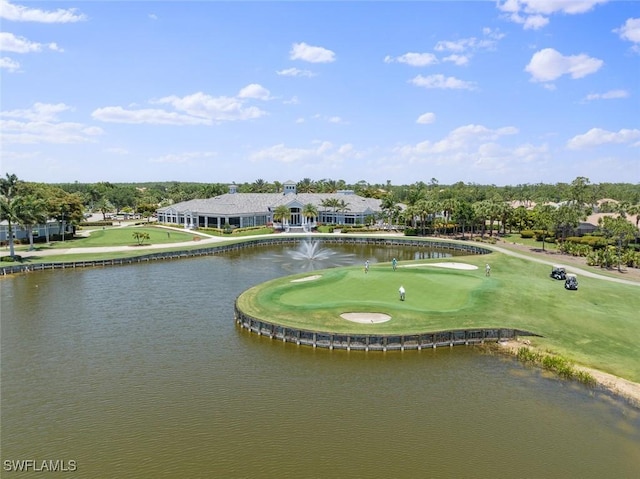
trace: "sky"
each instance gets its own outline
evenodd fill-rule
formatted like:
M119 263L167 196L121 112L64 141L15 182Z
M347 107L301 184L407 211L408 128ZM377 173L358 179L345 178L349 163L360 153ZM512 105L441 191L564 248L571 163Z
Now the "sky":
M640 184L640 2L595 0L403 1L246 2L196 1L0 1L0 175L16 174L20 180L53 183L176 181L216 183L332 179L355 183L406 185L435 179L441 184L465 183L505 185L566 182L585 176L592 183L619 182Z

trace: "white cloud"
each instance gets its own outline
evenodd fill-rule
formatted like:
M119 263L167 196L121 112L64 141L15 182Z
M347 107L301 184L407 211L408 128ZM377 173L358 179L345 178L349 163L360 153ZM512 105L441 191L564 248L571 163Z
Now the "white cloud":
M209 119L180 114L159 109L150 109L126 110L118 106L106 107L96 109L92 114L93 119L105 122L133 124L179 125L211 125L212 121Z
M171 164L187 164L192 163L196 160L200 160L210 158L217 156L217 153L213 152L182 152L184 153L172 154L168 154L153 158L148 159L150 163Z
M183 97L179 97L174 95L162 98L152 103L163 104L169 104L179 111L185 112L189 115L215 121L224 121L245 120L259 118L267 113L256 107L247 107L242 98L228 97L214 97L200 92L193 94Z
M329 63L335 61L335 53L332 51L321 47L311 46L303 42L301 43L293 43L290 53L290 60L301 60L313 63Z
M289 68L282 70L276 71L277 74L282 76L301 77L312 77L317 75L309 70L303 70L296 68Z
M416 119L416 123L421 124L430 124L435 122L436 114L431 112L427 112L419 116L417 120Z
M625 90L613 90L600 94L596 93L590 94L585 97L585 101L588 101L604 99L604 100L611 99L616 99L625 98L629 97L629 93Z
M23 37L19 37L7 32L0 32L0 51L6 51L16 53L22 53L39 52L46 48L50 49L50 50L62 52L63 50L55 43L44 44L30 41Z
M637 141L640 140L640 129L622 129L617 132L613 132L598 128L592 128L587 133L573 137L567 143L567 148L576 150L598 146L604 144L618 144L629 143L633 146L637 146Z
M255 152L250 155L251 162L273 162L290 164L297 163L309 163L314 165L319 168L336 165L351 158L358 158L360 155L351 144L344 144L337 147L330 142L326 141L314 141L312 146L308 148L294 148L288 147L281 143Z
M148 18L155 21L156 19L157 21L159 17L155 14L152 13L148 15Z
M72 23L88 19L85 14L77 14L77 9L73 8L67 9L58 9L54 11L46 11L12 4L6 0L0 0L0 17L10 21L27 22L52 23Z
M419 53L409 52L402 55L395 57L387 56L383 59L385 63L392 63L394 62L407 64L411 66L421 67L426 66L433 65L438 63L437 57L431 53Z
M524 29L538 29L546 26L549 22L548 17L554 14L580 14L585 13L593 9L596 5L607 2L609 0L506 0L500 1L497 2L497 8L505 14L505 18L515 23L523 25Z
M292 148L288 147L281 143L261 150L253 153L250 156L250 160L254 162L267 161L273 161L281 163L294 163L312 159L317 156L317 149Z
M503 136L518 134L518 129L514 127L505 127L497 129L490 129L484 126L470 124L454 129L445 137L438 141L434 142L428 140L418 143L413 146L409 145L401 147L396 151L400 152L405 156L409 156L434 155L452 153L470 150L485 142L495 141Z
M454 77L445 77L442 73L425 77L421 75L417 76L410 81L411 84L429 89L463 89L474 90L476 85L472 82L469 82L458 79Z
M0 57L0 69L5 69L11 73L18 71L19 71L20 67L20 64L16 61L8 57Z
M127 149L118 147L111 147L113 148L109 148L105 149L106 152L115 155L121 156L125 156L129 154L130 153Z
M612 31L618 33L621 39L634 43L632 48L636 53L640 53L640 18L629 18L622 27L621 27Z
M72 108L63 103L51 104L36 102L30 109L19 109L0 112L0 116L29 120L35 122L52 122L58 120L58 114L65 111L71 110Z
M464 55L453 54L443 58L444 63L445 62L451 62L458 66L463 66L469 63L469 57L468 57Z
M438 41L433 50L440 52L451 52L456 53L471 52L481 50L491 50L495 49L498 40L502 39L506 35L498 31L485 27L482 31L484 38L479 39L475 37L464 38L451 41L451 40Z
M266 115L265 111L253 106L247 106L245 101L256 98L263 99L268 99L270 94L268 90L257 84L251 84L241 90L238 97L215 97L199 92L182 97L173 95L154 100L149 103L157 105L170 105L176 112L158 108L136 109L113 106L98 108L92 113L92 117L101 121L110 122L136 124L181 125L211 125L216 122L254 119Z
M30 109L13 110L0 112L0 117L12 118L8 120L0 120L1 142L8 144L14 143L23 144L48 143L60 144L81 143L94 141L93 137L103 134L103 130L97 127L73 122L58 122L58 113L72 109L64 104L51 104L37 103Z
M535 53L524 70L528 72L532 75L532 81L539 82L547 82L555 80L564 75L569 75L574 79L582 78L599 70L605 64L602 60L582 54L569 56L564 56L554 49L550 48L546 48Z
M270 100L270 94L269 90L265 88L258 84L250 84L240 90L237 98L248 98L264 100Z

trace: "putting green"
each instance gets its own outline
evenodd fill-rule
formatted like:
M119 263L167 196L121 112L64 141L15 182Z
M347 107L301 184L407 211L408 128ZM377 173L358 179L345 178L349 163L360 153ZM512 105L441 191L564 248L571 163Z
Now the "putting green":
M562 281L550 279L551 266L499 253L456 257L455 262L476 266L474 270L450 269L433 266L442 260L405 262L394 272L389 263L373 263L367 275L360 266L317 271L280 278L256 286L239 295L237 306L244 314L262 321L300 330L355 335L407 335L443 331L480 328L510 328L533 332L542 336L529 339L536 346L562 355L581 364L599 369L640 383L640 324L639 320L640 298L638 286L620 284L579 274L580 287L578 291L565 291ZM390 315L391 319L384 322L356 322L340 317L345 313L377 313ZM406 301L400 301L398 291L401 284L406 288ZM491 277L485 277L484 267L486 262L491 263Z
M367 274L362 268L337 268L309 274L277 279L252 288L240 296L239 304L244 312L256 318L295 328L326 332L341 332L384 334L411 333L429 330L433 319L444 314L459 313L474 306L476 297L492 286L492 282L474 266L470 269L434 267L412 267L420 264L412 263L393 271L390 267L381 265L372 266ZM343 313L386 314L392 318L388 321L353 322L344 319ZM401 285L406 289L406 300L401 302L398 291Z

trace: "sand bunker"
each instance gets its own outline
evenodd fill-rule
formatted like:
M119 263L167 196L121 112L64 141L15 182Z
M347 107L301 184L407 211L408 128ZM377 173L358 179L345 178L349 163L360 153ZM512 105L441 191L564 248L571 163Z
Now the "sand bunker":
M374 323L382 323L391 320L391 316L381 313L344 313L340 315L342 318L353 322L369 324Z
M441 263L428 263L416 264L402 265L401 267L407 268L416 267L425 267L427 266L445 268L463 270L475 270L479 268L474 265L464 264L466 263L446 262Z
M310 281L321 278L321 275L312 275L314 276L309 276L297 279L291 280L291 282L299 282Z

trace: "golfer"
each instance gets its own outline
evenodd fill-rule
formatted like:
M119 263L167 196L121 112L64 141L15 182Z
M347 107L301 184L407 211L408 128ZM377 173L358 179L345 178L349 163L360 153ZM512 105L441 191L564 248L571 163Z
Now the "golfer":
M489 264L486 264L485 271L485 276L490 276L490 274L491 268Z
M392 260L392 269L395 271L397 268L397 261L395 257Z
M405 300L405 290L403 286L401 285L399 289L400 300L403 301Z
M367 259L365 262L364 268L364 272L367 273L368 273L369 269L369 262Z

